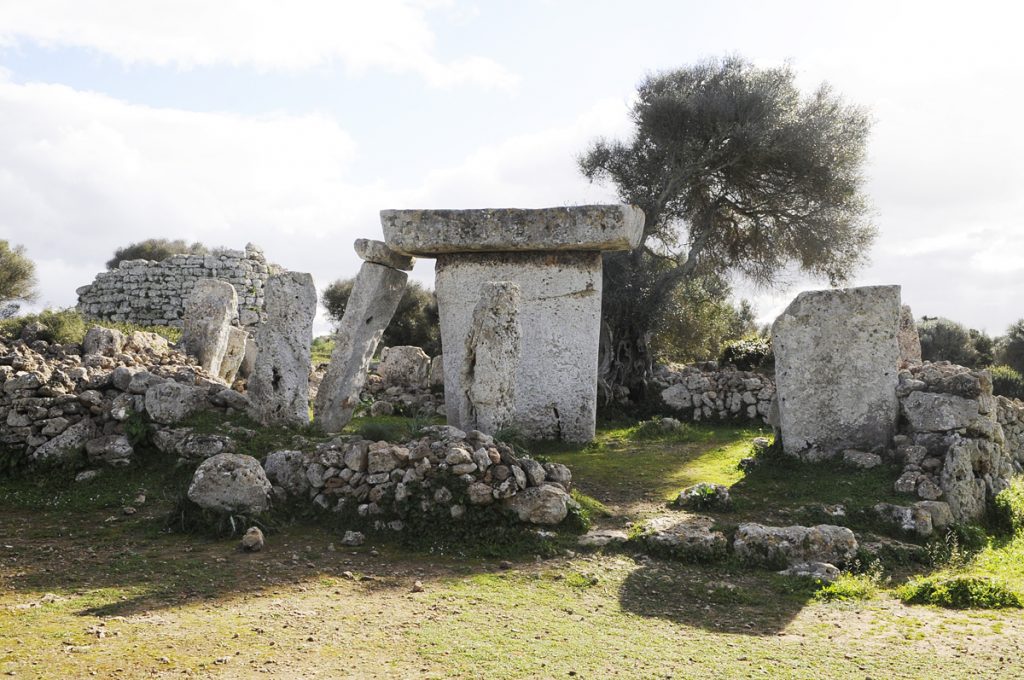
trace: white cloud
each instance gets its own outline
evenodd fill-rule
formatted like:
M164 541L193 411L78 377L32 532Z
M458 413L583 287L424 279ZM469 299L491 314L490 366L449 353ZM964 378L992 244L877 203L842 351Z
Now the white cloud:
M184 68L217 65L248 66L263 70L304 70L339 61L351 74L361 74L371 69L418 74L432 86L447 87L467 82L502 89L515 87L518 78L494 61L477 55L444 60L437 56L435 36L427 20L427 12L436 10L440 3L411 2L407 0L292 0L286 3L275 0L178 0L174 2L64 0L0 1L0 45L15 46L25 41L51 47L75 47L92 49L128 64L151 64Z

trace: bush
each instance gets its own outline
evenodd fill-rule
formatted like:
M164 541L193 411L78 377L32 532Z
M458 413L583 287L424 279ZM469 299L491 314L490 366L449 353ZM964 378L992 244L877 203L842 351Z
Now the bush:
M1008 398L1024 400L1024 375L1009 366L1004 365L1000 365L989 368L992 379L993 391L994 395L1000 395Z
M774 359L770 339L754 336L731 342L725 345L719 359L720 365L734 364L739 370L748 371L770 366Z
M181 335L181 329L162 326L141 326L129 323L99 322L88 320L73 308L60 310L44 310L37 314L31 314L9 319L0 320L0 338L10 341L18 339L27 325L34 322L40 322L45 328L38 333L37 338L52 343L66 344L70 343L81 344L89 327L96 325L119 330L126 334L138 331L154 333L163 337L172 343L179 342Z
M409 282L406 287L391 321L385 330L381 342L381 346L414 346L422 348L428 355L435 356L441 353L441 345L439 319L436 297L433 291L425 289L417 282ZM342 318L354 285L355 278L334 281L322 293L321 302L333 322L338 323Z
M1018 477L1012 480L1010 486L999 493L994 500L994 511L997 525L1010 533L1015 534L1024 531L1024 478Z
M162 239L148 239L143 241L130 244L116 250L113 258L106 263L107 270L116 269L122 261L141 259L156 261L161 261L175 254L189 254L204 255L209 252L205 245L197 242L190 244L181 239L174 240Z
M871 572L856 574L842 572L836 580L821 587L814 595L815 600L821 602L830 602L839 601L843 602L868 600L873 598L877 595L879 583L879 573Z
M897 591L901 600L909 604L927 604L956 609L978 608L987 609L1010 608L1024 608L1024 602L1018 594L1008 589L1006 585L997 579L978 576L961 576L948 577L922 577L909 582Z
M921 344L923 361L944 361L973 368L989 365L993 361L994 345L992 339L983 332L968 328L952 320L940 317L923 317L917 328Z

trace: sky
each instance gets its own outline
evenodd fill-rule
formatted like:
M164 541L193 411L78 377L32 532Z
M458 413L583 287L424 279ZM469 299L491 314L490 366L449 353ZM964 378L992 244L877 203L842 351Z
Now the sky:
M0 239L23 245L37 266L41 306L73 306L77 287L90 283L118 247L150 237L178 238L241 250L248 241L262 246L270 260L292 270L311 272L320 288L359 269L351 243L357 238L383 238L377 211L388 208L542 207L616 201L613 187L588 184L575 162L593 139L629 136L628 104L644 75L736 53L763 67L790 63L807 91L826 81L848 101L870 108L874 122L865 174L879 236L853 285L899 284L915 315L946 316L996 335L1024 314L1024 56L1019 38L1024 9L1012 2L849 2L609 0L373 0L218 0L0 0ZM795 277L774 290L758 290L736 280L736 291L752 300L762 321L772 320L799 291L828 285ZM433 261L420 260L412 278L432 286ZM329 328L321 312L315 333Z

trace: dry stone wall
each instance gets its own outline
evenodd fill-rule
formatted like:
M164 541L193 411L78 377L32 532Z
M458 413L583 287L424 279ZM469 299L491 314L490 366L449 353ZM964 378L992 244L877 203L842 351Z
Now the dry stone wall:
M249 243L244 251L226 250L210 255L175 255L163 261L132 260L122 262L117 269L98 274L92 284L77 289L79 312L91 318L119 322L129 322L141 325L182 326L186 301L198 281L211 278L227 281L234 287L238 297L236 319L244 327L255 326L264 320L264 291L267 278L280 269L274 265L268 264L261 249Z
M656 367L653 383L660 392L661 398L674 416L691 421L720 420L768 422L771 404L775 394L775 385L770 377L756 372L740 371L733 368L719 368L717 362L706 362L692 365L668 365Z

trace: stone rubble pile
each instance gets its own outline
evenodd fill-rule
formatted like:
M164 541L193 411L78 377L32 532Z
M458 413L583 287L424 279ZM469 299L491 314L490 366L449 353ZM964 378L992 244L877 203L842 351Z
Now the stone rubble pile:
M991 377L986 370L974 370L945 362L925 363L900 370L897 390L902 418L901 433L894 438L896 460L903 470L895 485L895 491L914 495L925 501L937 501L947 504L953 519L959 523L981 519L987 506L1001 490L1007 487L1012 476L1024 470L1024 417L1024 402L993 397Z
M444 393L443 359L441 355L431 358L421 348L410 346L395 346L381 350L380 361L372 364L360 395L361 402L369 404L368 413L372 416L378 416L398 414L412 416L424 414L445 416Z
M186 300L200 280L212 278L228 281L237 292L237 308L233 315L243 327L256 326L264 320L264 290L267 279L279 269L274 265L268 264L261 249L248 243L244 251L224 250L208 255L174 255L162 261L133 260L121 262L117 269L98 274L92 284L78 288L78 312L90 318L149 326L153 325L182 327Z
M575 503L569 494L572 479L569 469L562 464L540 462L516 455L511 447L479 431L464 432L449 425L424 428L419 436L402 444L369 441L356 436L339 436L311 451L276 451L267 456L264 466L277 499L307 503L335 512L353 511L392 529L401 530L409 513L439 513L455 521L482 507L496 505L514 514L521 522L548 525L561 523Z
M19 340L7 343L0 340L0 443L11 463L74 468L128 465L134 454L131 429L136 415L145 414L158 430L203 409L244 411L249 400L195 364L186 354L170 347L165 338L151 333L137 332L126 334L114 329L92 327L81 345Z
M740 371L730 367L720 368L716 362L704 362L692 365L665 365L656 367L653 383L665 405L684 420L731 420L768 422L771 404L775 396L775 385L770 377L756 372Z

